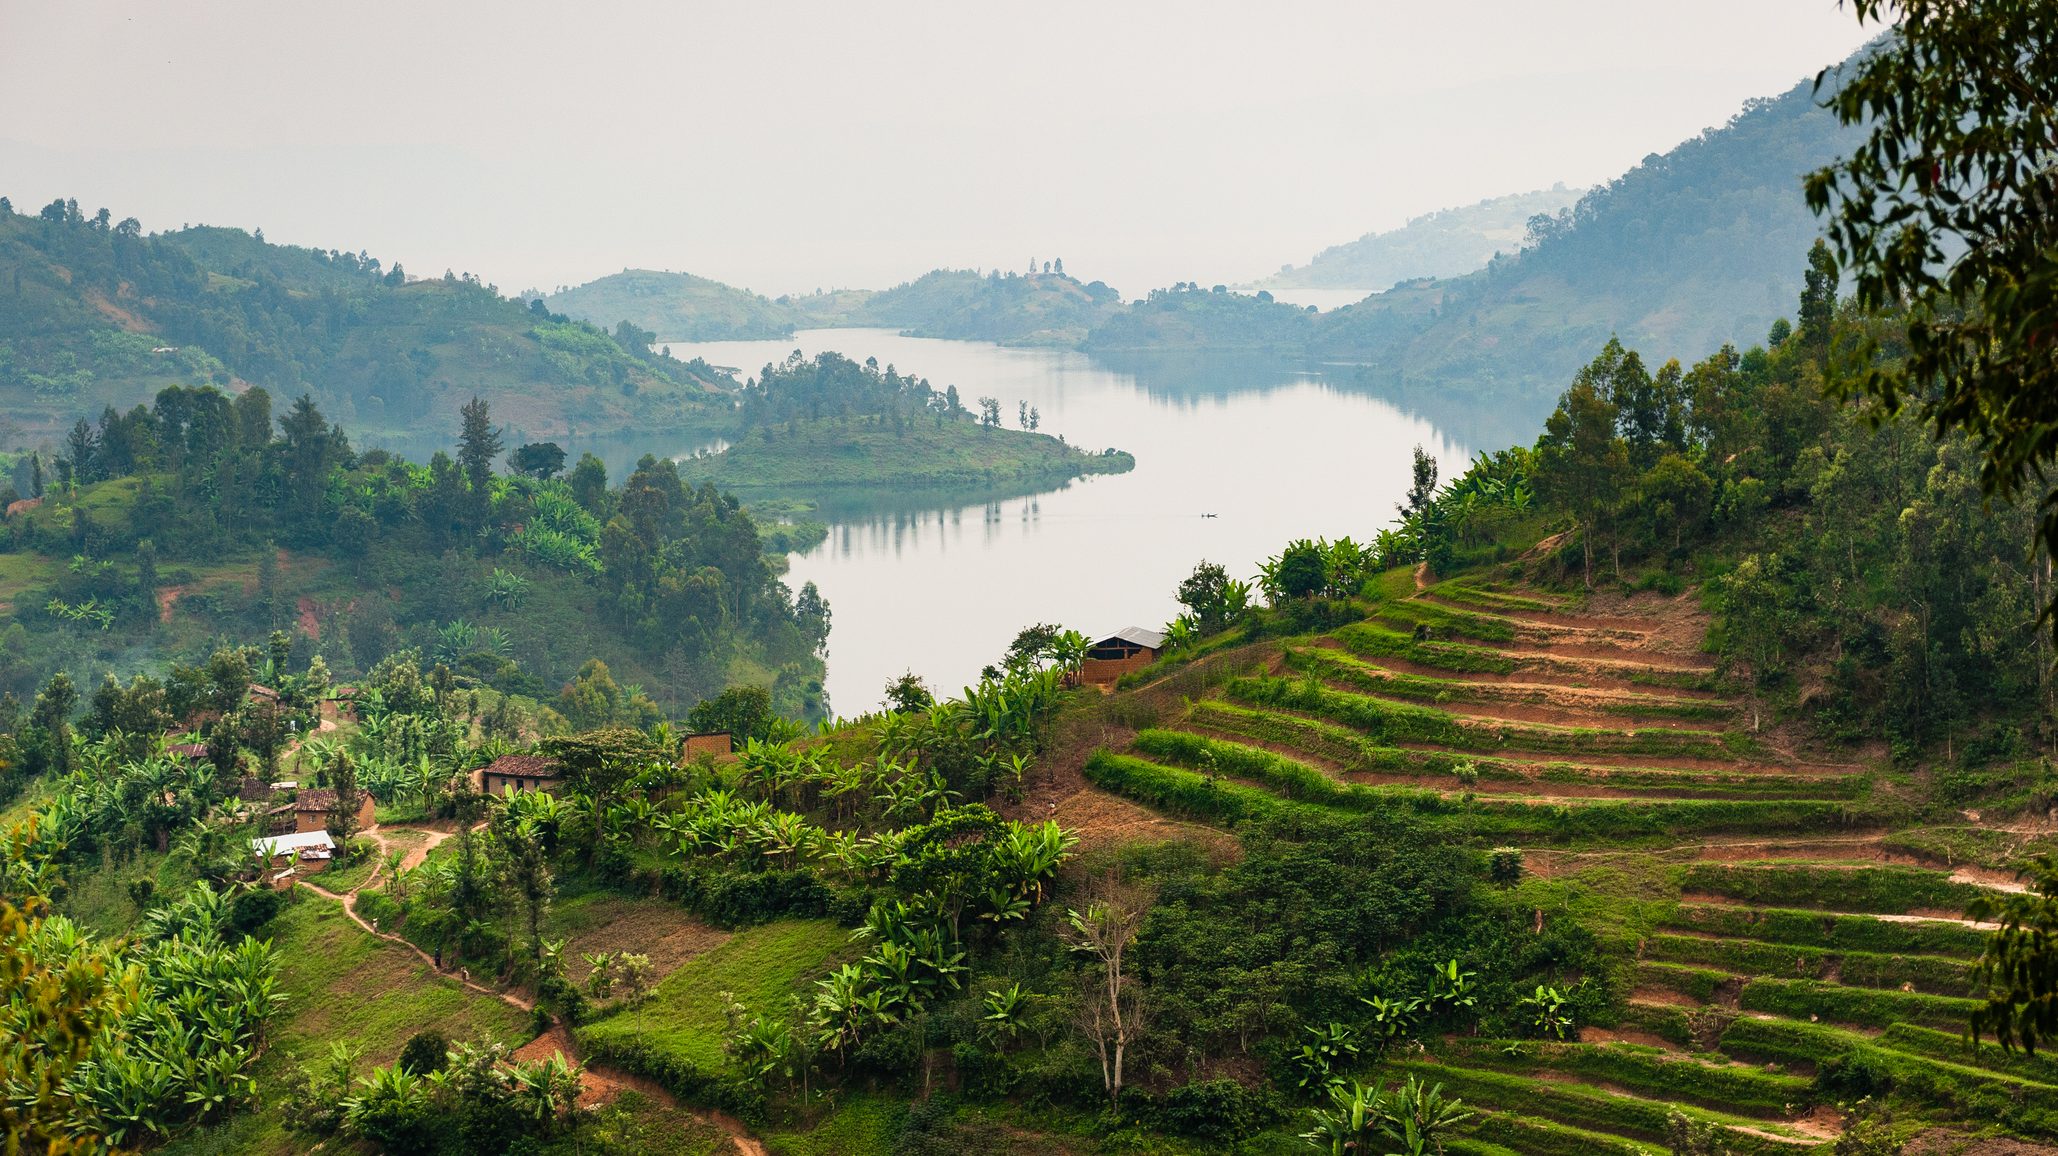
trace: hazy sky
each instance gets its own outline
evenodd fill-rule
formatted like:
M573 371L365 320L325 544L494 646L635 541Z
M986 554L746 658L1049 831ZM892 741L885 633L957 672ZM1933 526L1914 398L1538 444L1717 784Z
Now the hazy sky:
M1177 280L1242 280L1425 211L1530 188L1601 181L1850 53L1866 36L1834 0L1608 0L1308 3L865 3L380 3L0 2L0 191L30 210L61 194L162 229L188 222L263 227L271 240L369 251L421 274L471 270L507 290L578 282L631 265L692 271L770 293L897 283L938 265L1018 268L1053 256L1132 295Z

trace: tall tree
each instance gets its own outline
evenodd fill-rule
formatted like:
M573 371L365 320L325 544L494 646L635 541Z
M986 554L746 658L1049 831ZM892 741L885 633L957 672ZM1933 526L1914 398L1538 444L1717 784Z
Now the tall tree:
M1581 380L1568 390L1547 422L1545 436L1540 440L1535 481L1539 496L1572 511L1579 524L1585 584L1592 586L1592 556L1594 535L1610 521L1620 501L1623 486L1631 475L1627 444L1615 434L1619 409L1588 380Z
M490 511L493 465L503 452L504 444L500 430L491 424L489 404L475 395L461 410L462 423L459 439L458 461L469 488L464 517L467 528L474 531L484 526Z
M1983 455L1979 482L1986 493L2012 499L2033 488L2044 491L2038 532L2046 551L2058 553L2058 492L2050 480L2058 449L2058 215L2058 172L2051 161L2058 136L2058 10L2040 0L1852 0L1860 22L1894 27L1847 75L1820 74L1816 85L1839 120L1866 132L1850 156L1807 177L1806 193L1811 209L1831 216L1828 232L1862 306L1908 312L1906 358L1875 360L1840 386L1878 399L1891 411L1908 403L1941 433L1962 429L1978 439Z

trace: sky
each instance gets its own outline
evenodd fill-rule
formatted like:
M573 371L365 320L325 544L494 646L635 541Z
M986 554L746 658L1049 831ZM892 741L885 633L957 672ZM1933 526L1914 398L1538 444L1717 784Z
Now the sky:
M1132 296L1178 280L1242 282L1423 212L1535 188L1598 183L1842 59L1867 38L1850 11L1831 0L1468 0L1464 3L1049 0L1034 4L725 2L459 3L0 1L0 192L30 211L61 194L160 230L188 223L261 227L272 241L369 252L421 275L471 271L505 291L576 284L629 266L690 271L771 294L891 285L936 267L1018 268L1053 257Z

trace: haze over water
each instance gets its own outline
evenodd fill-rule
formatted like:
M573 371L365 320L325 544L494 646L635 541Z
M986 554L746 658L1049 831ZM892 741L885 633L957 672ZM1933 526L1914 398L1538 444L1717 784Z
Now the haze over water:
M924 377L939 391L954 383L968 406L979 396L999 397L1008 426L1014 426L1020 399L1041 410L1041 429L1089 449L1120 447L1138 459L1133 473L1080 479L1057 491L989 502L943 502L912 494L901 507L832 511L828 541L792 559L791 586L814 580L833 607L827 682L835 712L846 715L877 707L887 682L910 667L939 692L955 692L1001 656L1017 629L1042 620L1101 636L1128 625L1159 628L1180 610L1173 596L1179 582L1204 557L1247 579L1292 537L1370 537L1391 521L1410 481L1411 448L1419 442L1454 475L1476 448L1468 440L1313 373L1200 365L1202 386L1144 382L1076 352L1003 348L989 343L909 338L882 329L810 330L780 341L667 343L680 358L699 357L750 376L797 348L808 356L831 350Z

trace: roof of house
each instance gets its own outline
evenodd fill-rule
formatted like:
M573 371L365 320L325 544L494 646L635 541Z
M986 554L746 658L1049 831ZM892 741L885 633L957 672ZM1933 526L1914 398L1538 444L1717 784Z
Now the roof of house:
M310 848L330 849L335 846L333 837L325 830L314 831L263 837L251 840L253 850L268 857L297 852Z
M333 810L337 804L337 794L336 790L315 788L300 790L291 805L294 810L302 812L317 811L325 812Z
M518 777L551 778L559 776L563 769L556 759L538 755L504 755L482 768L482 773Z
M1166 635L1160 632L1129 625L1095 645L1105 645L1111 642L1121 641L1153 650L1162 649L1166 640Z
M279 699L279 693L275 689L259 684L251 683L247 689L250 696L257 699L275 701Z
M168 755L182 756L191 759L206 758L208 751L206 744L202 743L182 743L168 745L165 749Z

